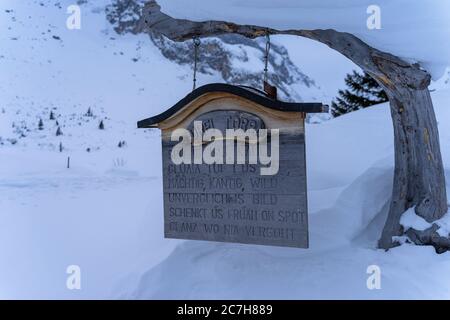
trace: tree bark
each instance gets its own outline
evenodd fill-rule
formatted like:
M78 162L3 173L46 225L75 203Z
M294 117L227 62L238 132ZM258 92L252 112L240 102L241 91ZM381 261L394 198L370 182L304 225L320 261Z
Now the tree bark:
M221 21L212 21L196 22L180 19L175 19L161 12L160 7L155 1L150 1L144 8L141 23L142 30L158 32L175 41L191 40L194 36L201 37L214 36L227 33L239 34L249 38L254 38L268 34L287 34L300 36L321 42L344 55L372 76L385 90L389 98L394 129L395 153L395 166L394 183L390 210L379 243L379 247L387 249L396 245L392 237L406 234L400 224L400 217L408 209L415 206L416 213L427 221L432 222L442 217L448 211L444 172L440 150L438 130L432 102L428 88L431 76L416 64L410 64L391 54L380 51L368 45L352 34L331 30L279 30L249 25L242 25ZM419 232L414 239L422 238ZM431 239L428 244L435 245ZM422 242L411 240L417 243L426 244ZM444 242L441 238L440 245Z
M389 248L392 244L392 236L401 236L404 231L399 223L402 213L409 208L415 206L415 212L427 221L432 222L441 218L447 210L447 199L445 185L445 180L441 157L437 124L430 95L428 89L419 90L407 88L397 85L394 91L386 89L390 101L392 118L394 127L395 169L393 191L389 214L379 244L383 248Z

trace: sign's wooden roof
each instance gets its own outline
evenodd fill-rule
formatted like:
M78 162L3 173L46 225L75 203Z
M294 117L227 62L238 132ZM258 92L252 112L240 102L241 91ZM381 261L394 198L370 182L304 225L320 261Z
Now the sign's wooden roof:
M321 103L298 103L286 102L270 98L266 93L260 90L244 86L238 86L220 83L214 83L205 85L196 89L190 93L184 98L167 110L153 117L142 120L137 123L138 128L150 128L154 127L159 123L167 119L201 96L212 93L228 93L248 100L268 108L281 111L291 112L319 113L328 111L328 106L324 105Z

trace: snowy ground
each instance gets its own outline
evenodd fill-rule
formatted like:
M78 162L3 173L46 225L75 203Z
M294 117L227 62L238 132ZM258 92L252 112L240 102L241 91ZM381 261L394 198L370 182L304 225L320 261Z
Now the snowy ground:
M39 1L20 2L4 1L0 2L0 25L13 27L0 35L0 195L0 298L57 298L62 299L101 298L398 298L450 298L450 253L436 255L433 248L405 245L386 252L375 249L389 198L393 171L393 138L388 106L384 104L317 125L307 125L307 149L311 248L307 250L163 239L160 138L157 131L136 130L136 121L159 112L172 104L190 90L191 69L166 62L144 36L124 36L117 39L94 5L84 19L82 31L70 31L65 28L65 8L39 6ZM325 80L327 67L341 74L351 70L347 60L332 53L328 56L323 46L310 45L310 50L321 54L298 54L292 58L300 64L309 58L306 69L327 90L337 90L338 81ZM450 181L450 87L443 80L433 93L439 124L447 181ZM367 267L374 264L380 266L382 275L381 290L367 290ZM70 264L81 267L81 290L68 290L66 269ZM279 37L294 53L300 46L293 38ZM321 72L314 68L314 56L324 56ZM203 76L200 82L217 81L221 79ZM54 136L58 125L62 128L63 136ZM105 130L98 130L99 120L105 121ZM39 118L45 123L42 130L37 129ZM124 149L116 146L121 140L127 141ZM92 108L93 116L85 116L88 107ZM50 110L55 113L56 120L49 120ZM65 148L59 153L59 142ZM71 166L66 169L68 156Z

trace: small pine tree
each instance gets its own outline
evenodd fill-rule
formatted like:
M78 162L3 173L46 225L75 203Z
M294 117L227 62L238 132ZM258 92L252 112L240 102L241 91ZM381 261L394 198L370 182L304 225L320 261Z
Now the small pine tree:
M61 128L58 126L56 133L56 137L57 136L63 135Z
M53 111L51 111L49 117L50 120L55 120L55 117Z
M89 117L92 117L93 115L93 111L92 113L91 107L89 107L85 115Z
M62 142L60 142L59 147L59 152L62 152L64 148L63 147Z
M42 119L40 119L38 124L38 128L39 130L43 130L44 126Z
M388 101L388 97L384 91L370 75L364 72L363 75L353 70L353 73L346 75L345 82L349 89L343 90L339 90L339 96L332 102L331 111L334 117L336 117L354 111Z
M98 127L100 130L104 130L104 125L103 120L101 120Z

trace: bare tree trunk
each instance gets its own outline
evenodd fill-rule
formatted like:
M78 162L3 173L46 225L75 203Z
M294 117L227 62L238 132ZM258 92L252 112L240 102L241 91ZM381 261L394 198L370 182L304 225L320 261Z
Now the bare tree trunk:
M395 139L395 171L392 198L389 214L379 243L379 247L387 249L395 245L392 237L404 234L400 222L401 215L409 208L415 206L416 213L429 222L439 219L447 212L447 200L444 173L440 148L437 124L429 91L430 75L419 66L410 64L397 57L371 47L353 35L333 30L277 30L258 26L242 25L221 21L212 21L196 22L173 18L161 12L158 3L151 1L144 8L141 29L156 31L175 41L188 40L195 36L202 37L213 36L226 33L236 33L252 39L267 34L289 34L309 38L323 43L347 57L369 74L385 89L390 100ZM416 244L430 244L443 249L450 241L436 236L436 226L424 232L409 232L410 237Z
M394 92L388 89L386 91L389 97L394 128L395 156L395 170L393 192L389 214L379 244L380 248L388 248L392 246L392 236L401 236L404 231L399 223L401 215L404 211L414 206L416 213L427 221L432 222L442 217L447 210L447 200L445 186L445 179L442 165L437 124L430 95L428 89L418 90L407 88L397 87Z

